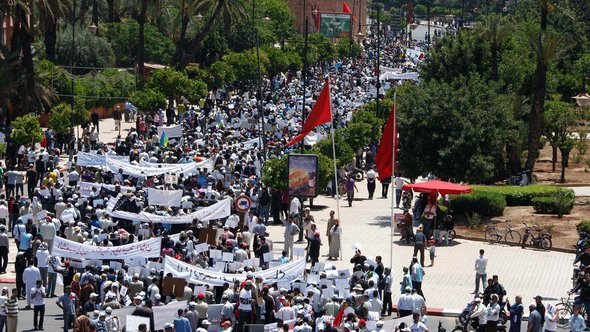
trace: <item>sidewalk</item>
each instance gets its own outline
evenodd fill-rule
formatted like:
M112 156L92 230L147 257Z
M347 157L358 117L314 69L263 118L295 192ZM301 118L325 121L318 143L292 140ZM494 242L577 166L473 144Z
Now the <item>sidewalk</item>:
M474 262L480 249L484 249L488 258L488 278L497 273L511 300L517 295L522 295L524 304L532 302L535 295L544 296L545 302L556 303L572 286L570 279L574 255L552 251L547 252L500 245L496 245L466 240L458 240L449 247L437 246L437 255L434 267L427 267L423 288L429 306L442 314L460 311L473 296L474 280ZM349 261L353 254L352 244L360 244L364 255L368 257L382 256L386 267L390 266L390 199L365 200L367 196L366 182L356 183L359 190L352 207L348 207L345 200L341 200L340 215L343 230L342 243L343 260L335 261L327 261L328 246L326 236L326 223L330 210L336 210L336 200L321 195L315 199L312 211L322 237L323 244L320 261L326 263L326 268L353 268ZM397 303L399 283L402 275L402 267L410 264L414 247L396 242L393 245L392 267L394 280L394 304ZM106 119L100 122L100 141L105 142L113 142L119 132L114 130L114 120ZM269 226L268 230L274 243L274 255L279 256L283 246L283 226ZM581 194L590 195L590 188L586 187L573 188L577 195ZM14 265L10 264L9 271L0 280L14 278ZM134 126L134 123L123 123L121 136L125 138L127 129ZM11 247L10 261L14 263L15 249ZM399 234L395 234L394 240L399 241ZM303 243L295 245L299 247L304 247ZM424 261L429 265L428 256ZM376 190L380 194L380 184Z
M467 302L473 298L475 278L474 263L480 249L484 249L488 258L488 278L495 274L499 276L500 282L505 288L512 303L515 295L522 295L524 305L533 301L533 297L537 295L543 296L544 302L555 303L573 286L570 279L574 255L551 251L547 252L500 245L492 245L485 243L460 239L450 246L437 246L436 253L435 266L429 268L430 261L426 251L425 266L425 278L422 287L429 306L445 313L455 313L463 309ZM332 267L353 269L349 261L353 254L352 246L356 243L361 245L363 254L369 257L381 256L386 267L390 266L390 199L355 200L352 207L348 207L345 200L341 200L341 225L343 229L342 246L343 260L335 261L327 261L328 244L325 235L329 211L336 208L335 199L320 196L314 200L312 212L324 243L322 247L320 261L326 263L326 269ZM394 303L397 303L403 266L409 266L413 253L413 246L398 243L400 237L397 233L394 237L392 274L394 278ZM275 255L279 255L282 248L283 226L270 226L269 231L275 244L274 249ZM360 191L354 195L359 198L368 197L365 182L356 184Z

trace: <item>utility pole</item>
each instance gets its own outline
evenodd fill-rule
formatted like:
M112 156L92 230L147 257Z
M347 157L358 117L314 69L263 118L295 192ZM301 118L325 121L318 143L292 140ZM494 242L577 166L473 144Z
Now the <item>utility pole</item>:
M304 21L305 22L304 29L304 39L303 62L303 66L302 77L303 83L302 106L302 122L302 128L306 120L306 96L307 76L308 64L307 60L308 46L308 19L306 5L306 0L303 1ZM304 139L301 142L301 153L304 153Z
M252 0L252 15L254 35L256 44L257 68L257 111L260 119L259 135L260 147L263 155L266 160L265 148L265 144L264 117L264 112L262 104L262 81L261 72L260 49L258 31L256 27L256 0Z
M76 0L73 0L72 5L72 45L70 61L72 77L71 82L71 102L70 104L71 108L70 129L69 134L70 132L69 162L73 162L74 151L76 142L74 134L74 108L75 104L74 99L75 88L74 90L75 82L75 77L73 72L75 56L76 49L75 46L75 26L76 18L75 20L76 12Z
M380 115L380 89L381 85L380 80L380 8L378 8L377 11L377 41L376 68L376 77L377 81L376 86L377 90L376 97L376 103L377 115Z

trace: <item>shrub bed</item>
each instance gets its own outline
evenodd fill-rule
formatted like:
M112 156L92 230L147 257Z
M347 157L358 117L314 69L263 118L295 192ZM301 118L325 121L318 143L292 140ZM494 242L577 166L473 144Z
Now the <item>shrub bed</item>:
M474 213L484 216L494 217L503 215L504 210L506 206L506 201L503 195L499 193L489 192L477 192L467 195L460 195L452 196L451 201L451 206L454 214L465 215L471 215Z
M568 192L572 190L546 185L531 185L527 186L473 186L473 193L497 193L504 196L507 206L529 206L533 205L533 199L537 197L551 197L560 192Z
M575 197L571 190L563 190L548 197L535 197L532 201L532 205L536 213L545 214L556 214L560 217L564 215L570 213L574 206Z

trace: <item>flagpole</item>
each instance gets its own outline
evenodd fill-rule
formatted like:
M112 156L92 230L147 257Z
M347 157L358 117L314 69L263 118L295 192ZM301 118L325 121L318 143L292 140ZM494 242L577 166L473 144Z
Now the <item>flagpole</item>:
M390 244L390 267L394 266L393 265L393 246L395 215L394 207L396 198L395 185L395 161L396 155L397 123L396 119L397 105L397 94L398 93L394 92L393 121L393 129L392 166L391 171L392 175L391 180L391 184L392 188L391 193L391 222L390 237L391 235Z
M335 131L333 121L333 115L331 101L331 96L330 99L330 104L331 130L332 146L333 156L334 178L334 185L336 202L337 216L341 223L340 216L340 207L339 190L337 174L336 154L335 149ZM328 81L329 79L329 75L327 79ZM342 255L340 255L340 256L342 260Z

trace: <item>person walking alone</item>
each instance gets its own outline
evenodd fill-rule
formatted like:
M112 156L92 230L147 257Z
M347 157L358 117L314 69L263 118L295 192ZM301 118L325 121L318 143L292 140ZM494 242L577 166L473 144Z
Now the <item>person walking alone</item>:
M480 279L482 282L482 292L487 286L487 274L486 269L488 260L484 255L485 251L481 248L479 252L479 256L475 262L475 269L476 273L475 278L475 289L472 294L477 294L479 291Z
M334 224L330 231L329 254L328 253L329 258L327 259L332 260L332 259L337 260L341 249L341 239L342 229L339 225L339 219L334 219Z
M34 330L43 330L44 317L45 311L45 301L46 293L45 288L42 284L42 280L37 280L35 287L31 291L31 304L33 307L34 313L33 320Z
M294 237L299 234L300 230L298 226L293 222L293 217L290 216L285 224L284 237L284 250L291 260L293 259L293 255Z

